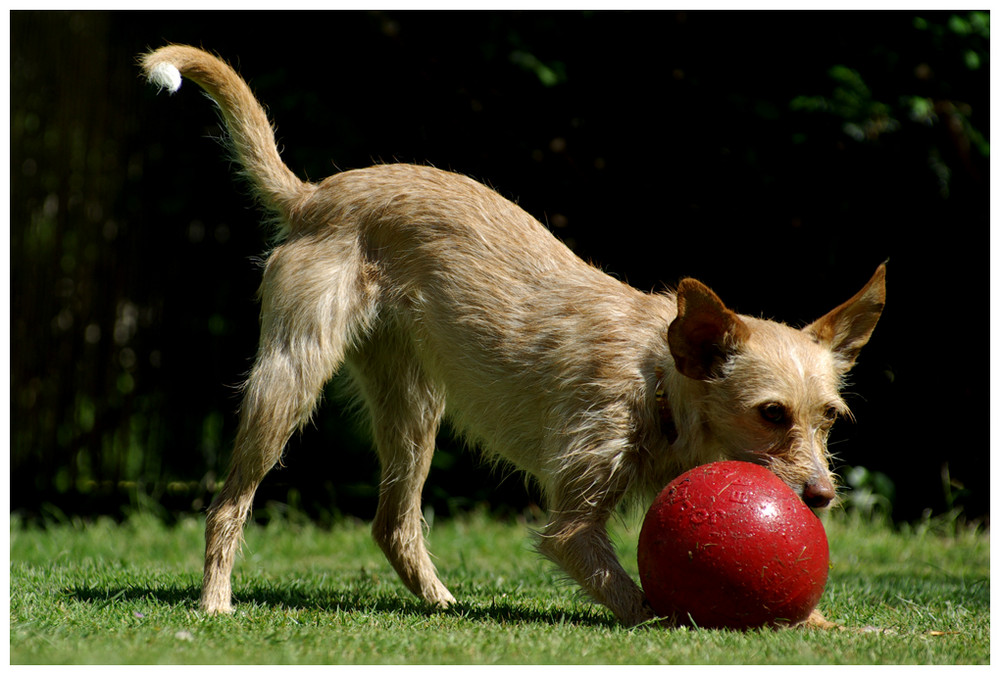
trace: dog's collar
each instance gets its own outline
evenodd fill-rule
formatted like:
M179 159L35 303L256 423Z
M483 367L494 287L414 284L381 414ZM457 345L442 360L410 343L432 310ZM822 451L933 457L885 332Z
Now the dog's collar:
M665 393L665 379L663 370L659 367L655 367L656 382L655 391L655 399L660 421L660 431L671 445L676 442L678 435L671 407Z

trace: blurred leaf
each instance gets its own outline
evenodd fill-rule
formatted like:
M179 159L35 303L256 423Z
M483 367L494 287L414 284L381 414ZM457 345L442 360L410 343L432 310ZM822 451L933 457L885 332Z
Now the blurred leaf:
M855 466L847 469L844 474L844 482L849 489L843 499L845 507L849 510L855 510L867 516L891 513L896 494L894 482L885 474L877 471L873 471L863 466Z
M903 97L902 104L909 108L909 116L911 120L927 125L931 125L937 121L937 116L934 109L934 102L930 99L917 96Z
M955 33L961 35L966 35L972 32L972 25L965 19L957 15L954 15L949 18L948 27Z
M551 66L544 63L532 54L522 50L514 50L510 55L511 62L534 74L542 85L546 87L552 87L565 81L565 74L563 65L555 62Z

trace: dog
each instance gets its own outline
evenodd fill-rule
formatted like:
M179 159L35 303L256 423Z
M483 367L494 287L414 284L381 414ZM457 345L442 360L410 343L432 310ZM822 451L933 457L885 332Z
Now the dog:
M705 284L684 278L673 292L642 293L582 261L530 215L492 190L464 176L424 166L391 164L340 172L318 183L300 181L281 160L268 117L244 80L221 59L191 46L169 45L139 57L149 81L174 93L188 77L215 100L229 135L229 144L257 200L273 219L277 242L263 266L259 351L245 385L230 472L208 510L201 608L208 613L232 612L231 571L256 488L280 458L289 436L309 420L325 382L345 370L367 414L383 473L372 534L407 588L432 606L447 607L456 600L439 579L424 544L421 496L443 414L475 446L535 478L545 498L549 520L539 535L538 549L627 627L656 620L640 588L618 562L606 530L607 521L626 494L651 497L682 471L717 460L739 459L767 466L815 510L827 507L837 496L826 444L831 424L850 413L838 391L875 327L885 302L885 263L856 295L803 329L734 313ZM818 612L809 622L825 625Z

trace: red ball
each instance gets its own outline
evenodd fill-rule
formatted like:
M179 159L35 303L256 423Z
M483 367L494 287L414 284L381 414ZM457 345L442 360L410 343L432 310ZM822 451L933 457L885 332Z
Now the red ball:
M768 626L794 625L806 619L816 606L825 586L829 569L829 548L822 523L788 486L767 469L747 462L723 461L698 467L675 478L656 498L645 517L638 541L638 568L646 598L657 615L700 627L746 629Z

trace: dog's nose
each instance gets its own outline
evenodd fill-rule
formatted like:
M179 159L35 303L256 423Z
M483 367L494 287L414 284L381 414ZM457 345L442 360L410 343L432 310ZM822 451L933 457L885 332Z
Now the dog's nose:
M805 504L811 508L823 508L829 505L836 495L833 487L829 480L824 478L817 478L807 482L803 488L802 499Z

